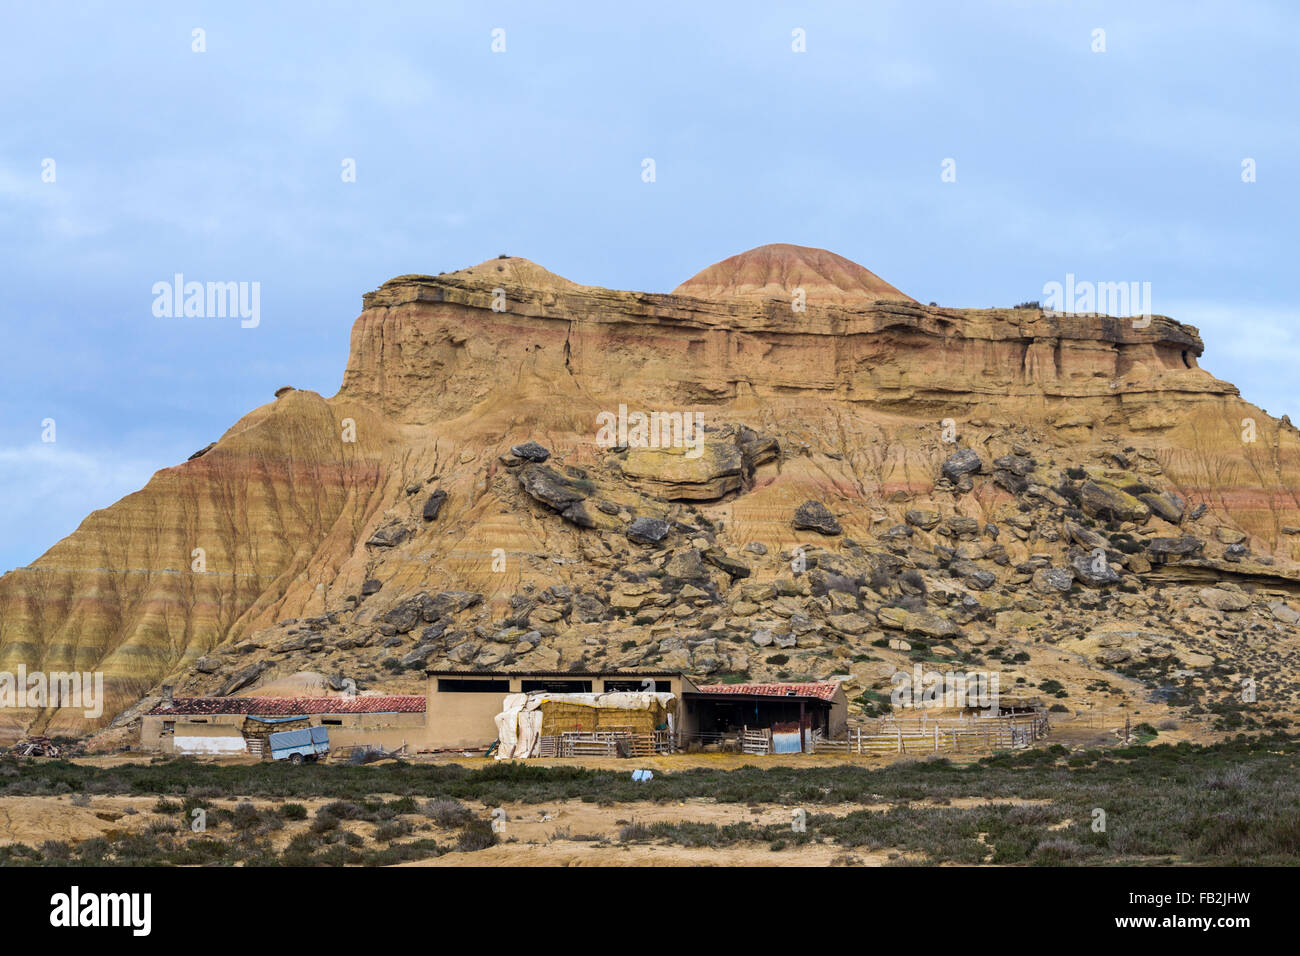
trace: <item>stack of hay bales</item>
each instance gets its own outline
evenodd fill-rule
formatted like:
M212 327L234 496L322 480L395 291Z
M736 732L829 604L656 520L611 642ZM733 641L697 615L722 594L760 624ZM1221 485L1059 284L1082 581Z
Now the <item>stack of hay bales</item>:
M656 728L667 723L667 711L661 701L651 701L649 707L641 708L590 705L569 699L547 699L542 701L539 708L542 714L541 736L556 736L568 732L582 732L627 730L635 734L653 734Z
M243 723L242 731L245 738L266 740L270 734L283 731L300 729L312 726L310 717L304 716L295 720L268 721L258 720L251 717L246 717Z

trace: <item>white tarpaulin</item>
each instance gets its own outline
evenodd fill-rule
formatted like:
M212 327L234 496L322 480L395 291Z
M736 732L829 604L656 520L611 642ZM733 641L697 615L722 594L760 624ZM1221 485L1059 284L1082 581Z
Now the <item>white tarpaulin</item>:
M247 753L246 741L240 729L213 727L192 728L181 725L177 727L173 739L173 751L178 754L226 754Z
M670 693L643 692L569 693L532 692L507 695L503 703L503 711L494 718L498 731L498 746L495 759L522 758L534 756L539 746L542 721L541 705L548 701L573 703L596 708L650 710L657 704L668 711L675 697ZM672 727L672 716L670 712L668 726Z

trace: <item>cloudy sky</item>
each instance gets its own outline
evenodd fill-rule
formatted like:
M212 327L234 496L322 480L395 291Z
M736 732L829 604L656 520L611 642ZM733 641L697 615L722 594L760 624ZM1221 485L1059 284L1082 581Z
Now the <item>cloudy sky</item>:
M1153 309L1200 327L1208 348L1202 364L1272 413L1300 417L1294 382L1300 362L1300 299L1290 287L1300 212L1299 17L1294 4L1165 2L656 3L635 5L495 3L284 4L280 12L249 2L10 6L0 38L0 315L5 339L0 404L0 570L29 563L82 520L208 443L282 385L336 392L361 294L395 274L451 271L502 253L527 257L576 282L664 292L710 263L767 241L826 247L863 264L917 299L955 306L1013 305L1072 273L1089 281L1150 281ZM155 317L153 286L179 272L189 280L261 283L261 321ZM655 159L655 182L642 181L643 159ZM1256 182L1242 182L1243 160L1255 161ZM955 161L956 182L940 180L945 159ZM794 30L804 30L806 53L792 50ZM355 182L343 181L344 160L355 161ZM504 30L504 52L493 52L494 30Z

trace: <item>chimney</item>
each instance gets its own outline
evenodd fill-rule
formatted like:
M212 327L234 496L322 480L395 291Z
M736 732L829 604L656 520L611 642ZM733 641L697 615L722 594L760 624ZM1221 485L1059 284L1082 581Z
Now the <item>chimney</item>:
M161 687L161 700L160 705L165 708L169 709L173 707L173 685L168 684Z

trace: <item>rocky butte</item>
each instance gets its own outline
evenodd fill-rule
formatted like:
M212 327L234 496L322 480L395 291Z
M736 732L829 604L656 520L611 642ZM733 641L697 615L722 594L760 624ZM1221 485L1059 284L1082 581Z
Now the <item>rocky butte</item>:
M332 397L286 387L189 460L159 471L143 489L96 513L32 564L0 578L0 671L103 671L107 704L98 722L71 711L5 709L2 735L99 731L109 743L166 682L179 694L258 693L305 671L393 692L418 688L425 667L677 667L702 680L843 678L858 713L918 658L1001 670L1003 687L1060 683L1074 708L1153 699L1237 724L1295 714L1300 460L1298 433L1198 366L1203 347L1196 329L1159 315L1148 323L1098 315L1047 315L1037 308L961 309L923 305L859 265L824 250L769 244L712 265L665 295L580 286L521 258L501 258L440 276L399 276L364 296L340 390ZM598 418L621 408L702 421L702 448L634 447L597 442ZM1239 713L1240 677L1254 677L1264 709Z

